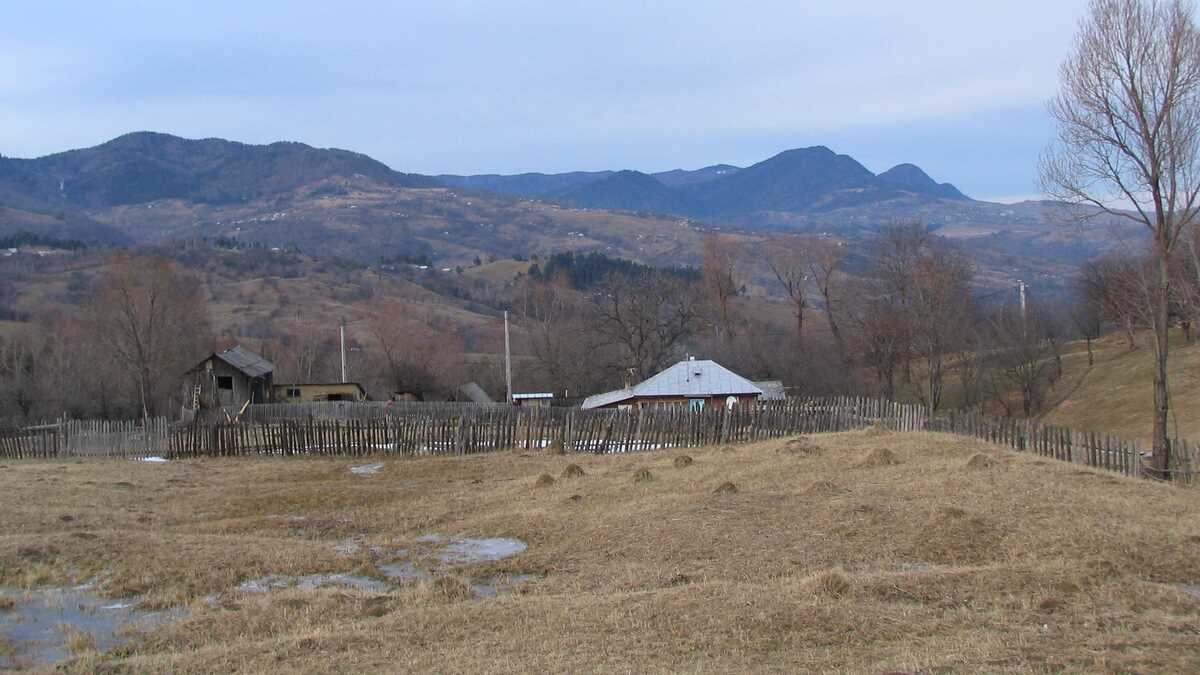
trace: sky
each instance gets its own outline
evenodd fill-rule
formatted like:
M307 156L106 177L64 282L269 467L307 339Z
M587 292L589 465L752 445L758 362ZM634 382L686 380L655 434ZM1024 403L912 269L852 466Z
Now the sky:
M1011 201L1037 194L1036 160L1055 131L1045 109L1087 0L942 1L938 0L625 1L528 0L396 2L306 0L226 2L6 0L0 7L0 155L27 158L97 144L131 131L154 130L194 138L217 137L253 143L291 140L364 152L400 171L436 174L547 172L630 168L649 172L722 163L749 165L789 148L823 145L854 157L876 173L908 161L976 198Z

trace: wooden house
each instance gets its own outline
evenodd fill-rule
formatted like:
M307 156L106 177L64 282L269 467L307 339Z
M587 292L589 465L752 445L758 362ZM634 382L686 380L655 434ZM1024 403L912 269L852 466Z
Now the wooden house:
M731 407L737 405L751 405L764 395L763 389L741 376L710 360L689 359L680 362L636 385L588 397L582 404L582 409L615 408L635 408L653 405L686 405L696 408L711 406Z
M187 372L185 378L185 400L191 403L191 409L225 407L238 407L248 402L254 404L270 402L272 391L274 365L261 356L238 346L220 352L215 352Z

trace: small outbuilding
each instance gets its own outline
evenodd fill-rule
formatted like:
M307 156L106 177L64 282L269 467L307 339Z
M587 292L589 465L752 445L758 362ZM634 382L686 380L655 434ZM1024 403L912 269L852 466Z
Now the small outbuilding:
M191 402L191 409L240 406L248 402L254 404L269 402L273 384L273 364L257 354L238 346L226 350L213 353L185 374L186 387L185 400Z
M546 407L550 406L554 398L554 393L516 393L512 394L512 404L519 407Z
M688 359L680 362L636 385L622 389L588 397L582 404L582 409L621 408L634 408L656 405L687 405L695 409L713 405L727 407L754 404L765 392L752 382L711 360Z
M291 403L333 401L346 401L359 402L368 400L367 392L359 383L309 383L277 384L273 385L274 401L281 403Z

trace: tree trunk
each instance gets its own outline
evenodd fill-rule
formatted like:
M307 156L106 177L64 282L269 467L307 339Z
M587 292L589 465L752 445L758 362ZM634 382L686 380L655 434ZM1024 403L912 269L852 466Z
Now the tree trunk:
M1153 439L1153 450L1154 466L1160 478L1170 479L1171 457L1170 439L1168 435L1169 405L1168 373L1169 333L1169 295L1170 287L1169 258L1165 242L1159 241L1159 269L1158 292L1154 316L1155 348L1156 365L1154 383L1154 393L1155 405Z
M1089 333L1085 338L1087 347L1088 359L1088 364L1089 368L1094 366L1094 355L1092 343L1092 338Z

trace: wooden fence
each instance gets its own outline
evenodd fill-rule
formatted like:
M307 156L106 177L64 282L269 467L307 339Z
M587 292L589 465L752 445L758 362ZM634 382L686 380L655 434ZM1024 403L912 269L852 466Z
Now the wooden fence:
M987 418L978 414L950 413L930 419L924 407L859 397L795 398L726 410L715 406L696 410L683 406L662 406L631 410L601 410L434 403L355 404L341 402L250 406L239 420L171 427L162 419L149 424L65 421L58 424L0 434L0 458L77 457L167 457L278 455L361 456L387 454L406 456L481 453L509 449L533 450L554 446L564 452L619 453L749 442L801 434L844 431L876 425L892 431L938 431L981 439L1022 451L1132 476L1147 475L1141 444L1109 436L1045 425L1029 420ZM1193 482L1200 446L1178 439L1169 478L1180 483Z
M170 451L175 433L167 419L159 417L144 421L90 421L63 419L55 423L11 431L0 431L0 458L11 459L69 457L91 457L136 458L165 455Z

